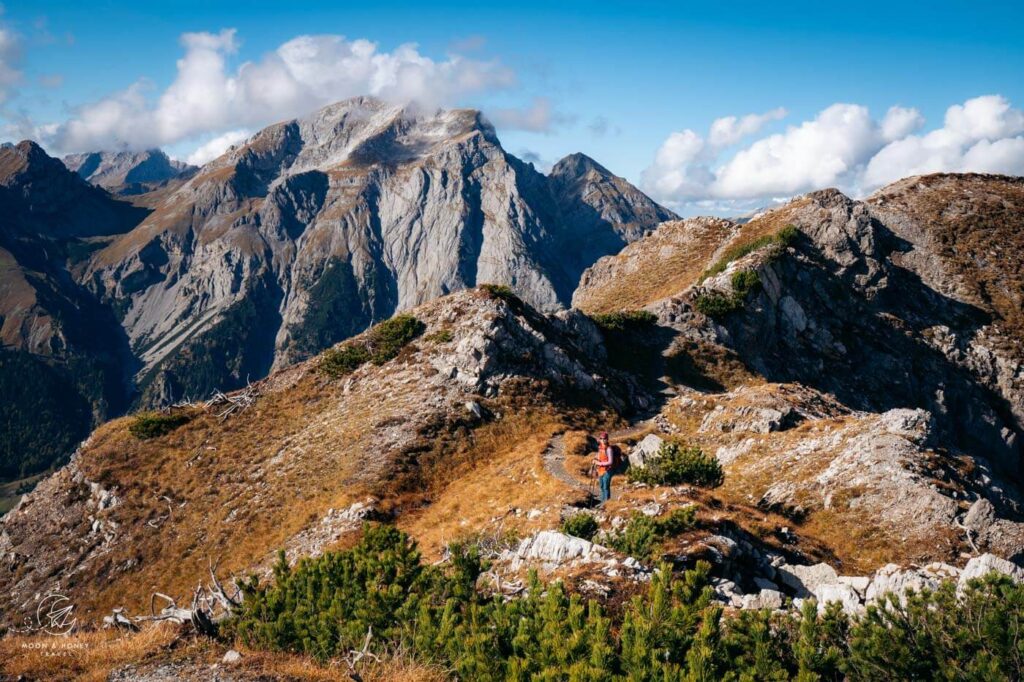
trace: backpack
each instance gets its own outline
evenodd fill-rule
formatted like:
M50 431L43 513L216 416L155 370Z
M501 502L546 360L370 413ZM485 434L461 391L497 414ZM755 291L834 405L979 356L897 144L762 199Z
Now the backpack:
M621 448L617 445L609 444L608 447L611 463L609 470L614 474L620 473L623 468L623 461Z

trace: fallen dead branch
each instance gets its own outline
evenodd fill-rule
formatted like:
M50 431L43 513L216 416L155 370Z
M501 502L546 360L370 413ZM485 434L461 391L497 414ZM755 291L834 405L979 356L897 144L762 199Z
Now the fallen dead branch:
M229 595L217 577L216 572L218 562L209 561L210 581L208 585L199 584L193 592L189 607L180 606L174 598L161 592L154 592L151 596L149 615L142 615L129 618L122 607L114 609L111 615L104 617L104 627L111 627L134 631L139 629L139 622L164 622L168 621L180 624L190 624L198 633L213 637L217 632L217 623L230 615L241 606L241 590L236 587L234 593ZM163 607L158 609L160 602Z
M369 651L369 649L372 639L372 626L369 627L362 647L358 650L353 649L343 656L342 660L344 661L348 669L348 676L355 682L362 682L363 679L357 670L358 664L365 658L370 659L376 662L380 660L377 656Z
M223 421L232 415L243 411L254 405L261 394L260 385L249 382L245 388L227 394L217 390L214 394L205 404L206 409L220 408L216 415L219 420Z

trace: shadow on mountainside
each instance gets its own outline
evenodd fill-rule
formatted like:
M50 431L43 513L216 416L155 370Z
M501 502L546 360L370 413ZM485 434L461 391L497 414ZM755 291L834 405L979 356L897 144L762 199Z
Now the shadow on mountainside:
M731 315L722 322L728 330L728 345L750 366L772 382L799 382L833 394L850 407L875 412L898 408L924 408L933 414L942 440L993 462L1013 476L1020 472L1020 448L1019 427L1013 420L1008 402L935 346L944 327L953 332L961 346L992 319L984 310L952 299L932 289L915 274L894 264L891 255L909 250L909 245L877 223L876 234L885 249L881 272L849 269L838 276L838 267L806 238L799 241L796 256L786 256L765 266L779 282L777 304L763 291L746 303L745 311Z

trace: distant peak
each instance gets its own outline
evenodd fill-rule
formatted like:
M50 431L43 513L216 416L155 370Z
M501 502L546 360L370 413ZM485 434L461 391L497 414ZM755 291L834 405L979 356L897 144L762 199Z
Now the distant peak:
M612 176L612 173L592 158L580 152L576 152L565 157L558 161L553 167L551 173L552 176L574 177L581 177L592 170L604 176Z
M14 145L0 147L0 182L8 182L14 177L24 175L25 173L42 174L59 170L63 172L64 166L58 160L51 157L38 144L31 140L24 140Z

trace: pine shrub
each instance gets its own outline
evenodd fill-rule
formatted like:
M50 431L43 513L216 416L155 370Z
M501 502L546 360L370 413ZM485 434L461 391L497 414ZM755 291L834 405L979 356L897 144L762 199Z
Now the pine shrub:
M620 531L610 536L607 541L608 545L622 553L643 560L649 559L657 547L667 538L676 536L694 527L696 520L696 507L691 505L674 510L664 517L656 518L635 512Z
M331 378L337 378L351 373L370 360L370 353L363 345L355 344L346 344L339 347L330 349L324 352L320 359L319 370Z
M703 314L713 319L721 319L732 313L741 309L742 305L738 304L734 296L722 294L718 292L710 292L698 295L694 301L694 307Z
M513 305L521 305L522 301L509 286L500 284L489 283L479 284L479 289L483 291L490 297L502 300Z
M598 531L598 523L592 515L584 512L580 512L572 515L563 521L562 526L562 531L566 534L586 540L591 540Z
M533 572L521 597L486 596L474 588L483 566L472 544L454 546L447 569L424 564L412 540L390 526L367 526L360 542L350 549L303 560L290 569L282 556L274 570L274 583L264 586L253 577L244 585L242 611L224 626L222 634L257 648L307 653L325 661L361 647L372 627L372 651L383 656L400 649L420 661L444 667L461 680L537 680L575 682L727 680L787 680L832 682L851 680L1017 680L1024 674L1024 650L1018 642L1024 616L1024 587L1001 575L974 581L959 595L955 583L870 606L862 617L847 617L836 603L821 612L811 599L797 612L749 611L727 616L715 600L708 563L699 561L693 569L677 573L665 562L652 574L649 584L625 604L606 613L598 603L568 592L561 582L543 584ZM666 518L632 522L650 534L671 532L692 523L691 511L677 510Z
M790 224L773 234L765 235L746 243L729 248L712 266L703 272L699 280L701 282L725 271L729 264L753 252L769 246L775 247L776 253L780 253L785 248L793 244L799 233L796 227Z
M709 292L698 295L694 302L695 308L703 314L714 319L721 319L732 313L743 309L749 295L760 290L761 282L757 272L748 270L734 272L730 279L732 292L728 295L717 292Z
M699 448L685 445L676 441L667 441L660 447L658 456L650 461L643 467L630 468L628 476L631 481L652 485L670 485L689 484L711 488L720 486L724 479L724 472L716 457L707 455Z
M401 314L380 323L369 330L361 339L349 341L338 347L324 351L317 369L331 378L337 378L351 373L368 362L378 365L382 365L396 357L405 346L424 331L425 325L413 316L408 314Z
M159 437L169 433L190 420L187 415L179 412L168 414L152 411L148 411L135 414L128 428L130 433L141 441Z
M593 315L592 319L599 328L605 333L614 332L624 332L635 329L640 329L654 325L657 321L657 315L645 310L632 310Z

